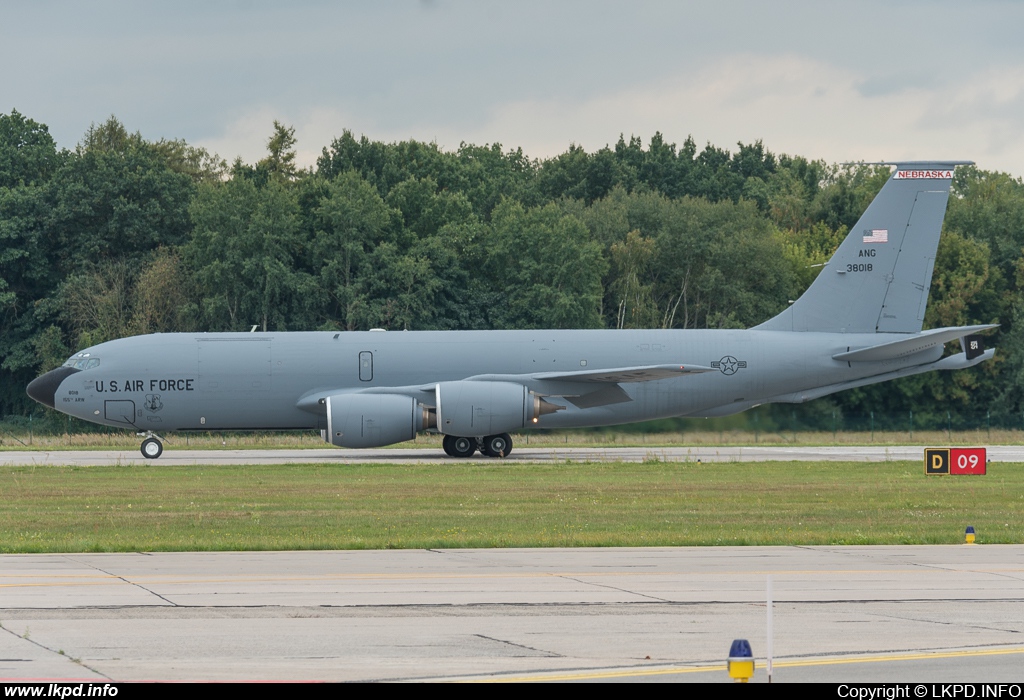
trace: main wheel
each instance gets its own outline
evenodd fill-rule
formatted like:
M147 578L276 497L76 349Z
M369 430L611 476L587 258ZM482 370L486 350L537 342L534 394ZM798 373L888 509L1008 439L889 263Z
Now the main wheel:
M488 436L483 439L483 445L482 450L484 454L490 457L506 457L512 452L512 440L510 434L502 433L504 434Z
M454 442L455 438L449 435L444 435L442 442L442 447L445 453L449 456L455 457L455 455L452 450L452 443Z
M461 437L454 436L450 443L450 453L453 457L462 458L469 458L477 451L477 442L475 438Z
M143 456L148 459L155 459L161 456L163 449L161 441L154 437L150 437L142 442L140 449Z

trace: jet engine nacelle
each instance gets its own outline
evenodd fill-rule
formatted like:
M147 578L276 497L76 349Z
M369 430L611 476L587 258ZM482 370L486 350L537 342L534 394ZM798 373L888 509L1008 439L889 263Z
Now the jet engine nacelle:
M325 441L337 446L353 448L368 448L382 446L413 439L417 432L432 427L434 415L429 409L410 397L391 394L340 394L327 397L324 401L327 413L327 428L324 434Z
M564 408L545 401L539 396L532 394L526 386L512 382L490 381L454 381L438 383L435 389L437 430L443 434L466 437L494 435L520 429L531 423L536 423L540 416Z

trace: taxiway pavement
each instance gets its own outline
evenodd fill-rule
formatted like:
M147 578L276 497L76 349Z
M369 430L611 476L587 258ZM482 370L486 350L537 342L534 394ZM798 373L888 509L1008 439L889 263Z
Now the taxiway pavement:
M728 681L723 664L732 639L747 638L760 662L766 653L766 585L771 576L774 602L774 681L1019 682L1024 654L1024 545L942 546L535 549L0 555L0 679L224 680L635 680ZM762 663L754 679L765 680Z

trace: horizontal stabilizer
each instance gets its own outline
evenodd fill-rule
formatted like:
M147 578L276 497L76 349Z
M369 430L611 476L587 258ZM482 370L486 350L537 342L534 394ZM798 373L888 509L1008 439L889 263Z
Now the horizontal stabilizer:
M790 394L775 396L767 399L762 403L804 403L836 392L937 370L957 370L969 368L993 358L995 353L994 349L989 349L972 359L968 359L966 353L958 353L941 359L933 363L919 365L856 380L829 385Z
M968 335L998 327L998 324L979 325L933 329L908 337L864 348L856 349L834 355L832 359L849 362L867 362L895 360L924 351Z

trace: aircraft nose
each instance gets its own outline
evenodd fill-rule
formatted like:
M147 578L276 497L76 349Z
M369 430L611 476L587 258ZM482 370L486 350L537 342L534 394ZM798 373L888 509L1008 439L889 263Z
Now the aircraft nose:
M69 376L80 371L72 367L60 367L46 373L29 383L26 390L30 398L50 408L55 408L55 393L62 382Z

